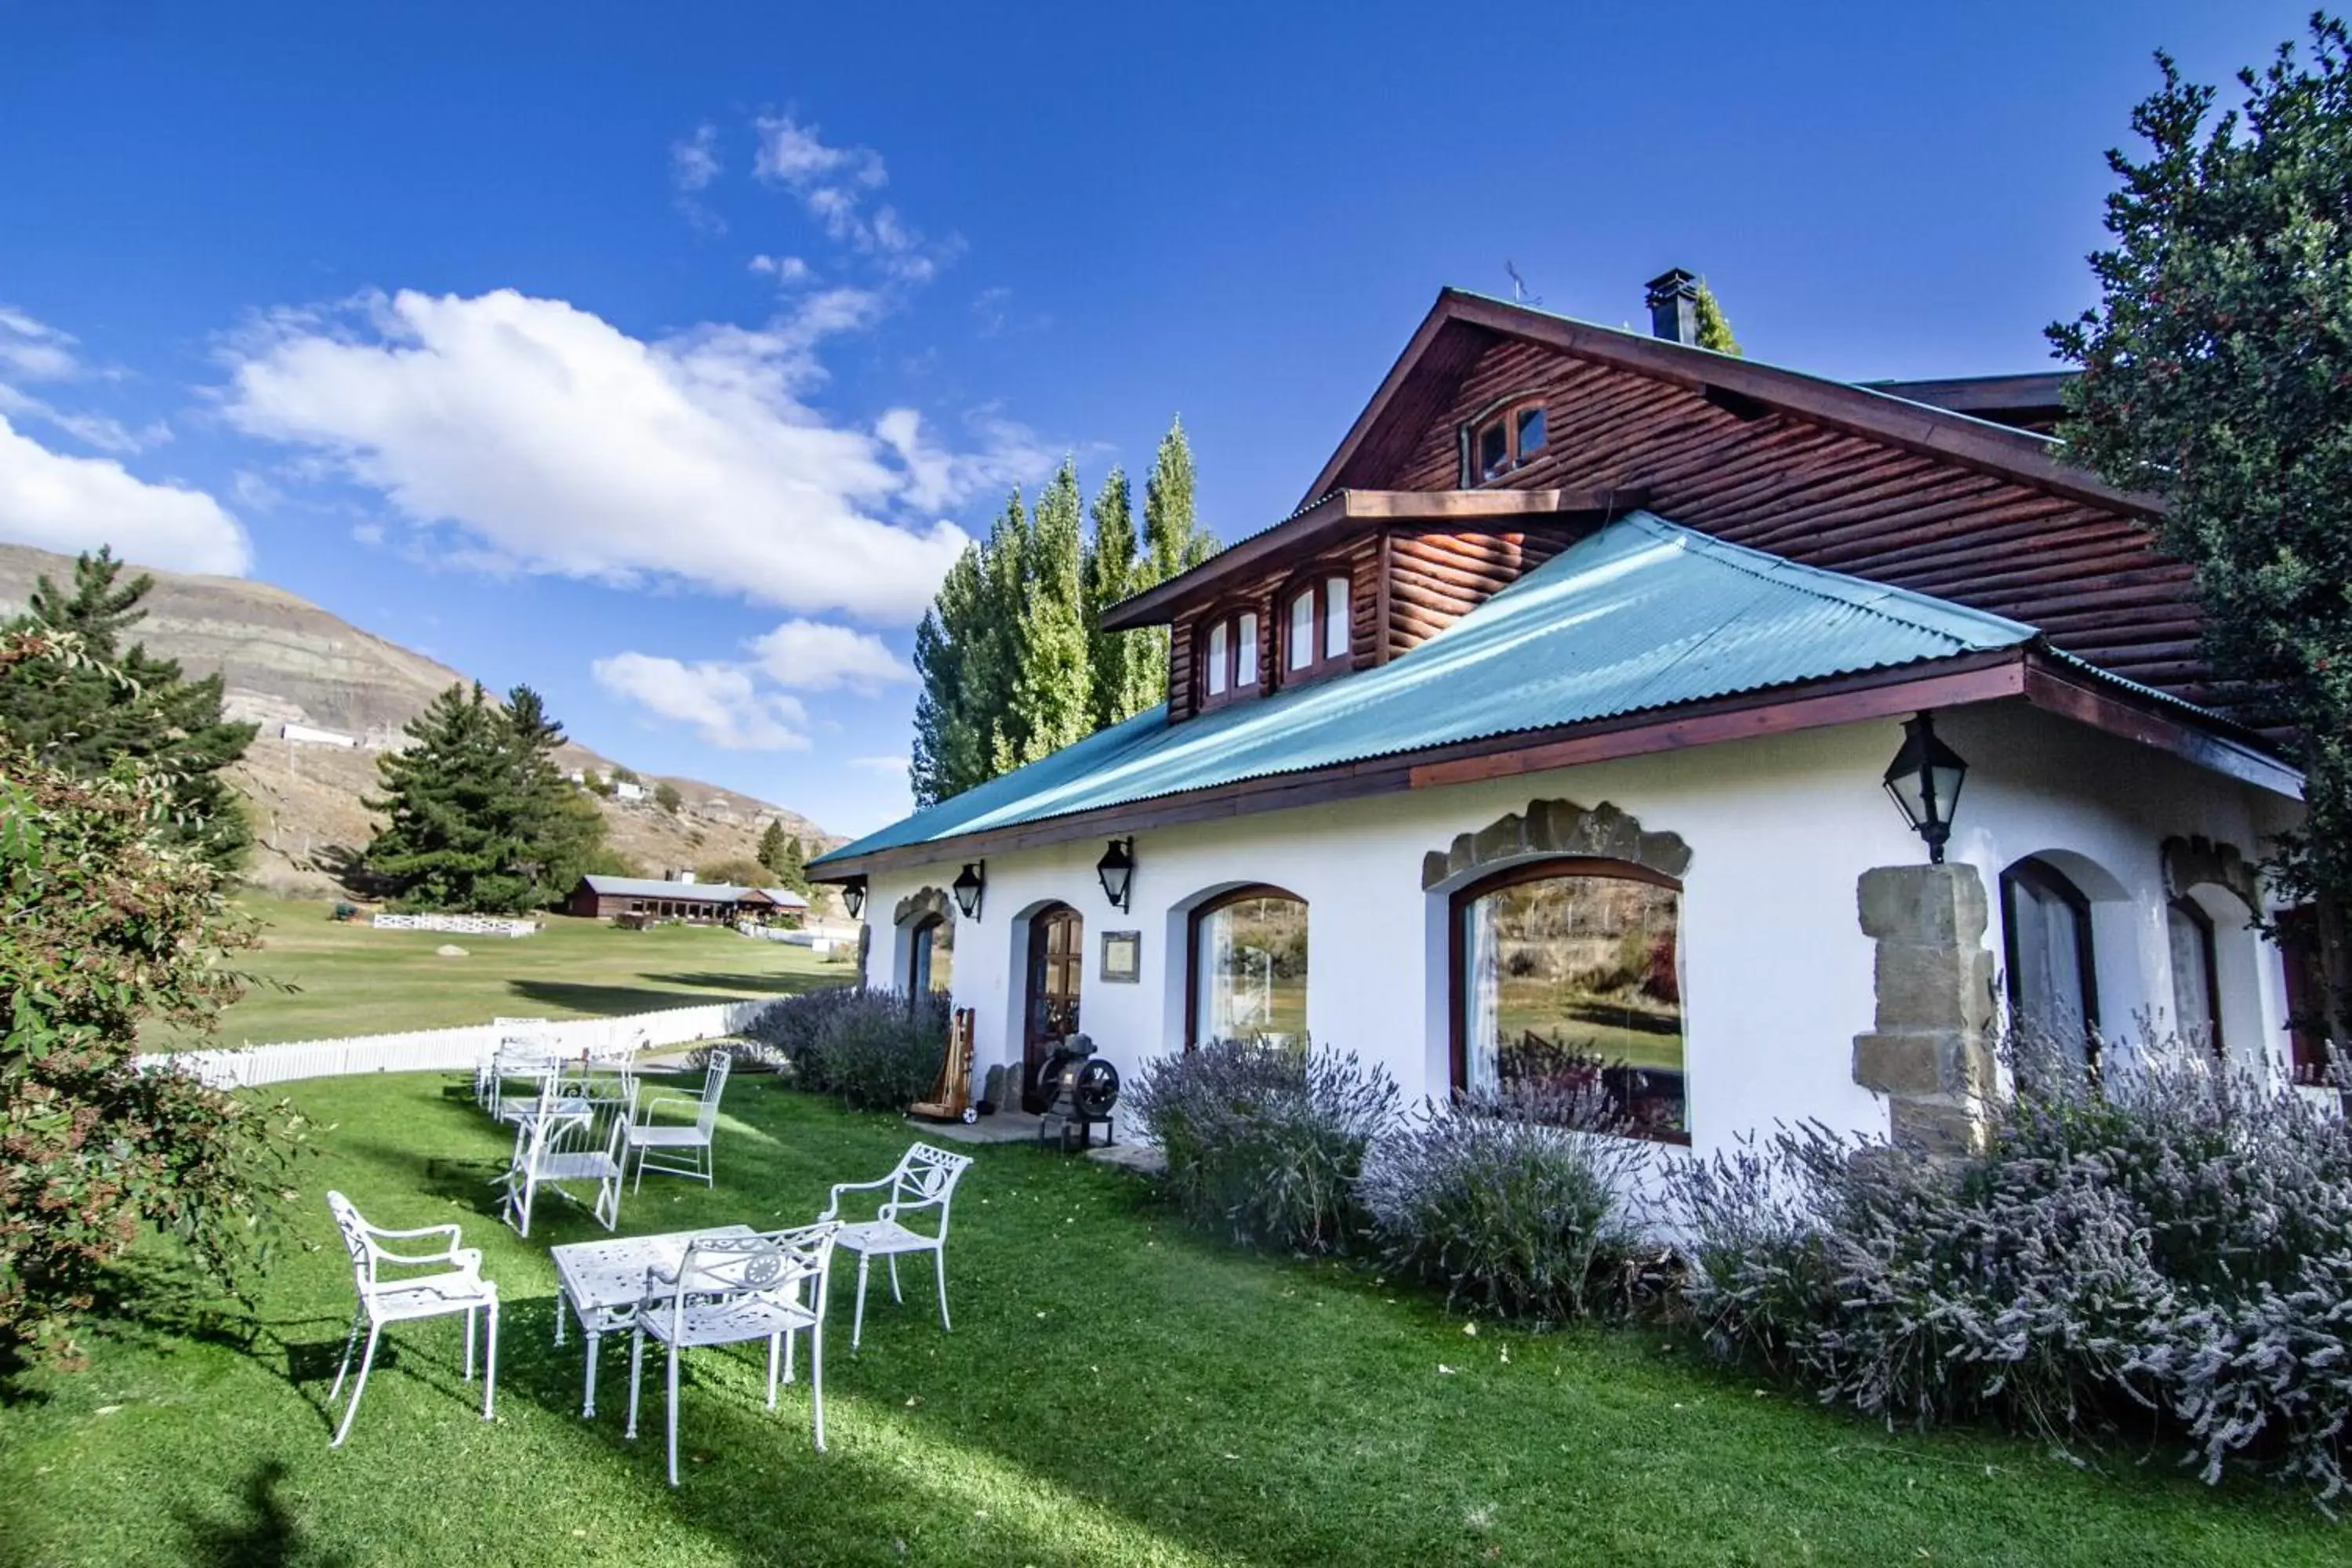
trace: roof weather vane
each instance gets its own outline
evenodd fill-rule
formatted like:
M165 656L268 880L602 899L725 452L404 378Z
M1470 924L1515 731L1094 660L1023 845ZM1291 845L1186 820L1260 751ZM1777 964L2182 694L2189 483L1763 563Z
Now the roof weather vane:
M1525 306L1541 305L1541 297L1528 294L1526 281L1514 262L1507 258L1505 266L1512 284L1515 303Z

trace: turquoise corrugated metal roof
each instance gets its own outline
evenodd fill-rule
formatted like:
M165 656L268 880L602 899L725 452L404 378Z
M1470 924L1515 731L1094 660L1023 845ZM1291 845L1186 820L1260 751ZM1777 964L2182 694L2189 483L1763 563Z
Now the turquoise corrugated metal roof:
M2036 629L2013 620L1727 543L1643 511L1611 522L1412 651L1380 668L1246 702L1171 726L1159 708L835 850L814 864L1231 783L1622 715L1798 682L2028 644Z

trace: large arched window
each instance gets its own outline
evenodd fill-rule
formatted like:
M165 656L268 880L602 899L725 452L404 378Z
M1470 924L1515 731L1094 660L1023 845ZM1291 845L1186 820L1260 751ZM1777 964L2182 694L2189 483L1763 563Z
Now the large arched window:
M1308 912L1306 901L1278 888L1260 885L1233 890L1201 906L1192 916L1188 973L1188 1044L1238 1039L1294 1043L1305 1039L1308 954Z
M2074 881L2046 860L2027 857L2004 870L2000 879L2010 1020L2029 1049L2055 1049L2086 1068L2095 1067L2099 1018L2089 900Z
M1549 1090L1603 1095L1631 1131L1667 1141L1687 1142L1689 1131L1679 958L1680 883L1647 868L1613 860L1570 858L1513 868L1470 884L1453 897L1454 1087L1475 1094Z

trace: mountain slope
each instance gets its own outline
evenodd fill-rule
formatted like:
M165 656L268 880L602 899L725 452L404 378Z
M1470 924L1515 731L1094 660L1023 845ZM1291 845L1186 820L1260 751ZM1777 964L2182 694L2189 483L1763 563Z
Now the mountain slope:
M261 726L252 749L232 775L248 798L261 847L251 871L256 882L284 890L327 891L333 884L320 867L365 844L373 832L361 798L376 788L375 752L401 743L401 728L439 691L467 678L445 665L353 626L299 596L262 582L136 568L156 580L135 635L156 655L176 658L192 677L221 671L227 715ZM676 816L646 801L601 801L614 848L652 874L751 857L767 822L776 820L815 849L845 841L787 808L689 778L645 776L645 787L671 783L684 799ZM22 545L0 544L0 619L21 612L38 576L68 582L73 558ZM620 763L575 743L559 754L565 767L609 776ZM288 741L279 732L287 724L354 737L361 744L352 749Z

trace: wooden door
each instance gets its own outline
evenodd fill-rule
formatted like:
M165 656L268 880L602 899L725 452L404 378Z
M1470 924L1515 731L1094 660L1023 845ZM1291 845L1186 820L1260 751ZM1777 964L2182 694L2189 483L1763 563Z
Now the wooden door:
M1024 1089L1034 1096L1036 1074L1048 1056L1067 1037L1078 1032L1084 923L1076 911L1066 905L1053 905L1034 915L1030 921Z

